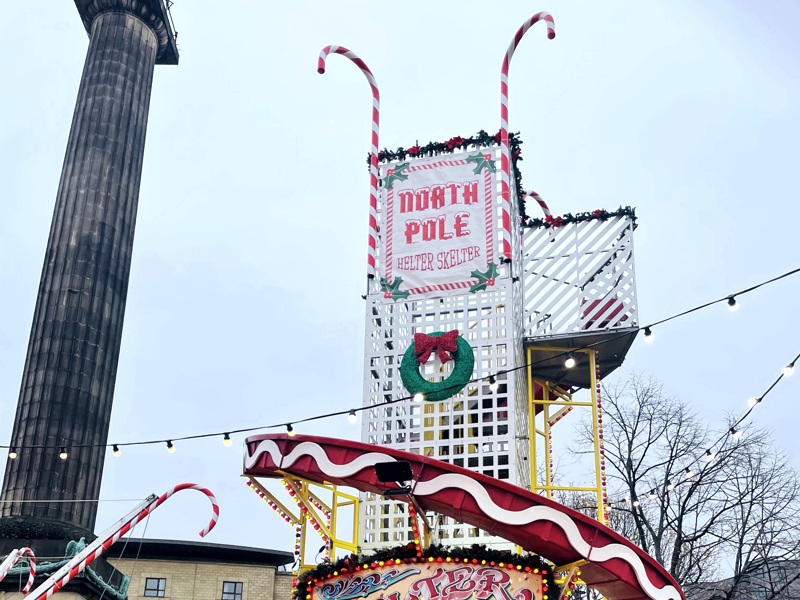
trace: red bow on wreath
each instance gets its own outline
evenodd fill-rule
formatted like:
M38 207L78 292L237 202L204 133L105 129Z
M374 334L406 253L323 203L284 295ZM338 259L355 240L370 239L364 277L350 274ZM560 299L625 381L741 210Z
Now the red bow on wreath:
M417 361L424 364L430 357L432 352L435 350L442 364L454 359L450 353L457 351L458 347L458 331L454 330L435 337L422 333L416 333L414 336L414 351L417 356Z

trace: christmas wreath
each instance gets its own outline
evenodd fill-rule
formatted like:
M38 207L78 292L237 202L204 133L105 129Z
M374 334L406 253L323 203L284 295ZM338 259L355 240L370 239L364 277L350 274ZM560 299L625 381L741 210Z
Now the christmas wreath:
M414 335L414 340L404 354L400 369L401 378L406 389L413 395L421 393L426 401L441 401L453 396L461 390L470 381L474 366L474 353L468 342L455 331L446 332L435 332L430 334L418 333ZM424 378L420 372L419 367L427 362L434 351L443 364L454 359L453 370L449 376L440 382L431 382Z

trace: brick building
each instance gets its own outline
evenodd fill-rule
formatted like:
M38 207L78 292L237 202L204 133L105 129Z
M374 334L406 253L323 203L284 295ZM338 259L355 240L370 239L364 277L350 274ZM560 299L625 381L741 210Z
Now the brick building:
M97 579L97 574L93 572L79 576L63 591L55 595L65 600L83 600L87 598L110 600L149 598L164 598L172 600L290 600L292 574L281 568L294 562L294 555L290 552L230 545L170 540L144 540L134 538L117 542L107 553L107 563L116 570L113 577L105 574L104 580L114 582L110 586ZM24 597L18 591L27 578L27 566L20 565L3 581L0 600L18 600Z

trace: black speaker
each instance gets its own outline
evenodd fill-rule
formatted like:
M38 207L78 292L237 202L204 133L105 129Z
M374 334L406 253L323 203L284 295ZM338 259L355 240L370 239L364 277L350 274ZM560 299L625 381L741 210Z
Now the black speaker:
M402 482L411 480L413 476L409 463L405 461L396 461L392 462L376 463L374 466L376 476L379 482Z

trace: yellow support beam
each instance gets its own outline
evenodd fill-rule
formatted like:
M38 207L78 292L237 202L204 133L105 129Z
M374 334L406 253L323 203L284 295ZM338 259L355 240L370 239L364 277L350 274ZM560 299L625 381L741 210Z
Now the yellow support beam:
M562 491L587 493L596 498L597 513L595 518L607 525L605 506L603 500L605 496L605 484L602 477L601 460L601 448L598 399L598 354L596 350L553 347L539 347L531 346L526 349L527 364L529 454L531 485L531 490L552 499L554 492ZM553 479L554 475L551 463L553 459L553 439L558 429L555 424L576 408L591 409L591 422L594 476L593 482L580 485L554 485ZM555 382L537 379L533 371L533 351L544 351L554 353L562 353L585 354L588 359L590 374L590 400L576 401L570 392L560 387Z
M309 535L310 519L314 520L319 528L312 531L326 537L330 547L330 555L333 560L338 551L349 553L358 553L358 540L359 498L338 489L335 485L318 483L281 472L284 478L282 482L287 489L294 493L293 497L299 506L306 509L306 513L300 510L298 516L257 480L253 476L249 478L253 485L290 518L292 527L300 527L298 566L296 570L297 575L318 566L316 562L306 562L306 546L311 542ZM352 512L352 525L349 538L339 537L338 532L346 512ZM320 495L330 497L326 502Z

